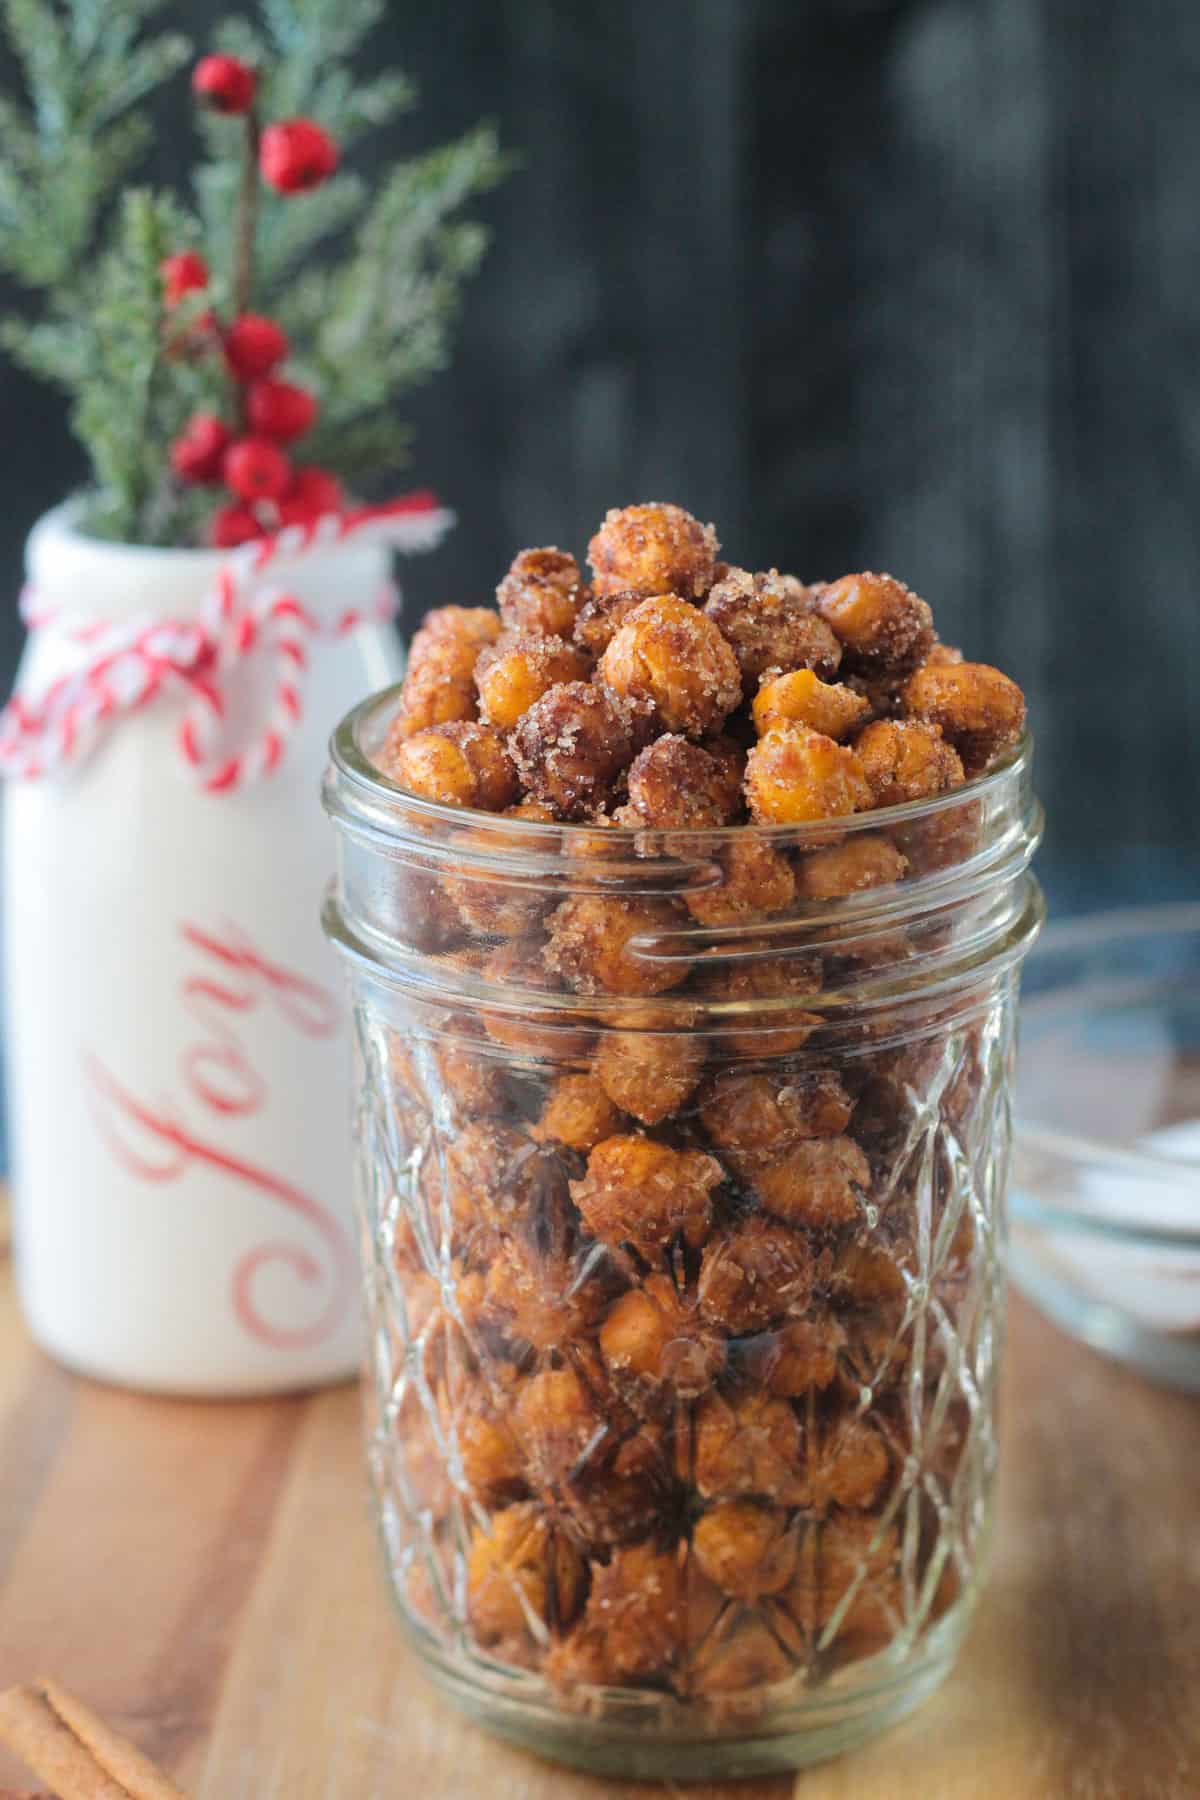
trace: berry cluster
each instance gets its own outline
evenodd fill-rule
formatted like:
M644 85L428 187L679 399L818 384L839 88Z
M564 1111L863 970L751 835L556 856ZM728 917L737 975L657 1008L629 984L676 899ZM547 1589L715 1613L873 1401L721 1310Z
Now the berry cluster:
M231 548L289 524L306 523L341 505L343 497L337 478L321 466L293 464L289 450L313 428L319 411L316 396L307 388L283 378L280 371L291 348L285 331L275 320L248 310L248 270L227 323L212 309L201 310L176 348L196 357L219 355L228 384L231 420L212 412L197 412L169 448L173 472L182 482L225 487L232 498L213 515L209 530L214 547ZM231 55L209 55L196 64L192 85L199 102L217 113L244 118L251 167L266 185L285 197L313 190L337 168L338 146L316 122L304 118L275 122L261 129L255 108L258 83L254 69ZM208 291L211 273L202 255L185 250L167 258L161 268L166 306L176 309L187 297ZM252 222L242 218L247 243L252 239Z

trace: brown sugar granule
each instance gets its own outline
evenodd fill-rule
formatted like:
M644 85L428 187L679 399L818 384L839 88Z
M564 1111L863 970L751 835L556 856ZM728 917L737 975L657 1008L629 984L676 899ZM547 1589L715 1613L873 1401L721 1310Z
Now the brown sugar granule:
M727 771L705 748L676 734L668 732L642 750L631 765L628 774L629 807L639 822L656 829L684 830L716 828L728 823L740 801L740 793L731 794Z
M836 635L815 609L816 590L775 570L754 574L737 568L729 570L710 592L704 609L733 648L743 676L744 693L750 696L764 672L810 669L823 677L831 677L839 668L842 652Z
M792 724L805 726L838 741L844 740L870 716L870 702L845 684L824 682L806 668L768 678L755 694L751 710L756 731L761 738L782 726Z
M816 606L843 645L843 668L868 675L898 674L917 668L934 644L932 614L926 602L890 575L865 572L846 576L825 586L817 596Z
M766 1210L792 1225L816 1229L841 1227L857 1219L870 1184L870 1164L860 1147L847 1136L807 1139L795 1145L781 1160L754 1173L754 1187Z
M488 1646L536 1641L536 1631L530 1620L545 1627L569 1625L581 1607L586 1587L586 1569L577 1551L534 1502L521 1502L494 1514L488 1527L477 1527L467 1558L467 1607L472 1629L479 1643Z
M525 550L517 555L496 591L500 618L508 629L570 639L579 609L588 595L577 562L572 555L551 547Z
M752 817L761 824L806 824L852 813L872 805L871 791L856 753L823 734L802 726L784 725L772 731L751 749L746 763L745 792Z
M632 760L637 746L637 725L632 708L605 685L575 680L552 686L525 712L509 739L509 747L521 780L529 792L563 819L578 821L609 800L617 780Z
M712 525L703 525L684 509L667 503L648 503L610 510L589 545L588 555L598 595L630 590L645 595L673 593L694 601L702 598L712 585L718 543Z
M601 1035L594 1065L595 1073L609 1098L619 1108L647 1125L655 1125L677 1111L695 1088L706 1060L706 1046L698 1033L666 1033L635 1031L612 1031Z
M647 599L627 615L602 656L597 670L602 680L630 701L647 707L658 729L697 739L719 730L727 717L737 706L741 697L741 677L733 651L709 617L670 592Z
M475 722L461 721L437 725L419 732L399 743L388 761L380 764L385 774L415 795L444 805L499 812L517 799L517 775L502 736L489 726Z
M666 992L687 980L692 968L687 960L655 950L656 939L679 928L681 912L672 901L649 898L637 900L584 893L563 902L548 919L549 938L543 955L546 969L559 974L578 993L647 996Z
M807 1237L756 1213L712 1240L703 1255L697 1289L701 1315L708 1321L733 1335L760 1331L790 1311L802 1311L808 1303L814 1283L814 1256Z
M917 670L903 688L902 703L905 716L939 726L960 757L967 777L983 773L1019 739L1025 720L1024 696L1015 682L989 664L966 663L926 666Z
M750 1602L781 1591L792 1579L796 1561L796 1535L786 1512L753 1500L726 1500L708 1508L693 1527L692 1550L704 1573L725 1593Z
M939 726L918 721L878 720L868 725L855 740L855 749L870 785L876 807L922 800L960 785L964 779L963 763L951 744L946 742Z
M590 1231L600 1240L614 1246L630 1244L649 1256L665 1247L678 1234L694 1247L703 1243L709 1234L713 1191L724 1180L722 1168L714 1158L698 1151L678 1150L635 1134L609 1138L592 1149L584 1178L571 1183L571 1194Z
M582 652L564 640L527 631L503 635L481 653L474 669L481 717L501 730L511 730L535 702L553 686L587 678L590 666Z

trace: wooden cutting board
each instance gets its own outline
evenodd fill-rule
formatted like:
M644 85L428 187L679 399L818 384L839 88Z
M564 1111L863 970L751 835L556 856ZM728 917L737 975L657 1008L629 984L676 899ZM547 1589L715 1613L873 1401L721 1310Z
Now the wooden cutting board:
M208 1404L150 1400L73 1379L32 1348L20 1323L0 1251L0 1688L47 1672L77 1691L163 1763L196 1800L584 1800L663 1793L573 1776L506 1748L466 1725L426 1684L391 1619L369 1520L358 1438L357 1396L350 1388L275 1402ZM940 1694L909 1722L855 1755L797 1777L686 1790L704 1800L1192 1800L1200 1794L1200 1401L1157 1390L1063 1338L1020 1301L1014 1301L1006 1388L1001 1503L993 1576L960 1666ZM0 1752L0 1788L20 1773Z

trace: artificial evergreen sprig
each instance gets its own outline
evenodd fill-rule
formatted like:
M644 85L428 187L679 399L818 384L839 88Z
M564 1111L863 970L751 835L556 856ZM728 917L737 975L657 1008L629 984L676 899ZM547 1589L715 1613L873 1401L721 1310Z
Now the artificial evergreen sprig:
M413 86L395 70L359 82L348 64L385 12L380 0L260 0L258 22L228 21L191 76L205 152L193 178L194 211L167 195L135 189L109 204L147 142L145 121L132 108L186 60L183 40L143 30L162 0L0 0L8 34L24 70L27 104L0 107L0 262L46 299L40 322L8 321L2 338L17 359L71 393L73 425L90 456L95 487L87 522L99 534L145 542L233 544L341 502L343 485L389 474L406 452L409 432L393 415L394 399L444 365L463 283L478 267L488 239L464 209L508 170L493 130L485 125L441 149L398 162L373 194L343 160L363 136L414 104ZM234 498L215 510L211 489L224 486Z

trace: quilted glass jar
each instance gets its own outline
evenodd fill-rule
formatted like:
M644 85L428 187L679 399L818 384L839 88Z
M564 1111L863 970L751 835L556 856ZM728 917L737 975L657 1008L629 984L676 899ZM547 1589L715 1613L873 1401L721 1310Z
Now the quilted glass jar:
M994 1402L1002 1329L1009 1098L1018 971L1042 916L1028 864L1040 829L1026 743L1005 766L951 795L821 826L668 833L551 825L446 809L405 795L372 766L395 694L362 705L336 734L325 802L338 827L339 869L325 924L346 962L355 1014L357 1183L369 1326L368 1450L386 1562L402 1618L434 1678L483 1724L526 1747L602 1773L699 1779L796 1766L848 1747L911 1709L952 1666L980 1580L996 1468Z

